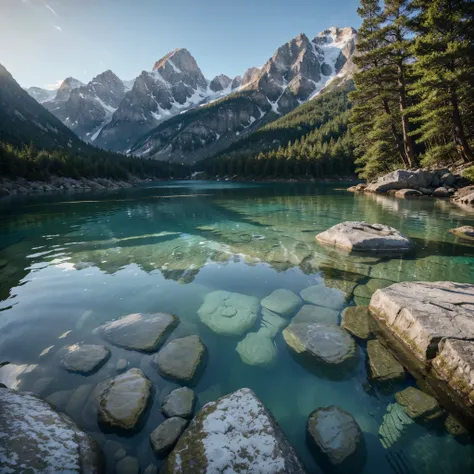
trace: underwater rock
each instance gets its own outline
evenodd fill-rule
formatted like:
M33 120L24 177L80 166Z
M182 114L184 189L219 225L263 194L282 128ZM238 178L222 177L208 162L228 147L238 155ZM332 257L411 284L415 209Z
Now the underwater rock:
M358 306L368 307L370 303L370 298L365 298L358 296L354 296L354 303Z
M193 413L196 400L196 396L194 391L187 387L182 387L172 391L165 399L161 408L161 410L166 417L192 418Z
M326 307L338 310L342 309L345 303L345 294L340 290L333 288L327 288L323 283L306 288L300 292L301 297L305 302L324 307Z
M372 293L373 294L376 290L385 288L393 284L394 282L388 280L376 278L372 278L367 281L366 285L367 287Z
M292 320L293 323L300 322L315 322L333 324L338 324L339 320L339 311L327 307L305 304L299 311L296 315Z
M258 332L266 335L271 338L274 338L280 331L284 327L288 325L288 320L281 317L266 308L262 308L262 319L260 328Z
M66 405L65 410L66 414L76 421L79 420L82 410L84 406L87 401L90 394L94 388L94 385L90 384L86 384L80 386L75 389L68 401Z
M472 226L461 226L463 227L453 228L455 229L450 229L449 232L463 239L470 240L474 240L474 227Z
M283 332L285 342L297 353L310 356L321 362L328 364L340 364L354 357L356 352L356 347L354 339L343 329L338 326L328 324L307 322L297 323L291 323Z
M208 326L211 330L218 334L225 335L241 335L253 326L256 321L259 309L259 301L256 297L219 290L207 294L202 305L198 311L199 316L202 322Z
M414 420L430 421L439 418L443 413L439 404L435 398L413 387L409 387L395 394L395 398L399 405L401 406L408 416Z
M128 361L125 359L119 359L117 362L115 367L116 371L121 372L125 370L128 366Z
M351 460L356 454L361 445L362 437L361 429L352 415L346 411L336 406L332 406L325 408L319 408L315 410L309 415L307 423L307 432L312 442L312 446L317 449L317 453L327 458L332 465L339 466L346 462L352 462Z
M207 472L211 473L226 472L264 472L268 474L302 474L306 472L302 464L272 415L252 391L244 388L205 405L197 414L188 427L167 459L162 469L162 474L169 474L178 472L187 473Z
M373 333L370 326L371 318L367 307L359 306L352 306L345 309L342 315L342 321L341 326L345 329L352 335L360 339L367 340L371 338Z
M370 224L366 222L351 221L347 221L336 225L324 232L317 235L316 240L321 244L343 249L353 252L388 252L403 253L409 251L412 247L412 243L410 239L394 228L380 224Z
M161 456L167 453L173 448L184 431L189 421L179 417L171 417L162 422L150 435L150 442L154 453Z
M61 362L62 367L71 372L76 372L83 375L87 375L99 369L110 357L110 351L107 347L102 345L82 344L75 344L65 347L66 353L61 359L60 364Z
M405 379L405 371L403 367L380 341L376 339L368 341L367 348L369 371L369 375L372 380L383 382L401 380Z
M260 331L256 332L251 332L246 335L244 339L237 344L236 350L243 362L249 365L267 366L272 364L276 358L277 352L272 338L268 336L264 331L263 335Z
M464 427L456 417L450 414L449 414L444 423L446 429L450 434L456 438L467 438L469 434L468 430Z
M407 415L401 406L397 403L393 403L388 405L385 415L383 417L383 421L379 429L379 437L382 444L385 449L389 448L400 439L407 430L410 425L414 424L414 421L409 417Z
M74 391L72 390L63 390L52 393L44 399L58 410L64 410L68 402Z
M115 427L127 430L133 430L139 422L140 418L147 406L151 392L151 383L139 369L131 369L126 372L111 379L101 394L98 415L99 421L104 424L111 427Z
M358 285L354 290L354 296L367 299L370 300L371 297L374 291L373 291L366 285Z
M285 289L279 289L274 291L260 302L261 306L269 310L286 317L290 316L292 314L301 306L302 302L300 298L293 292L289 290Z
M127 349L151 352L156 351L162 342L177 325L179 321L177 317L173 315L165 313L144 314L136 313L121 318L115 321L108 322L95 330L113 344Z
M139 463L137 459L130 456L128 456L118 461L115 467L115 474L139 474Z
M199 336L195 335L173 340L163 347L153 359L153 361L161 375L163 375L182 382L194 382L203 358L206 348L201 342Z
M93 474L101 472L101 455L99 446L96 442L74 424L70 418L53 410L49 404L35 395L28 393L22 393L4 388L0 390L0 436L1 440L0 455L0 472L50 472L54 473L74 471L78 473Z

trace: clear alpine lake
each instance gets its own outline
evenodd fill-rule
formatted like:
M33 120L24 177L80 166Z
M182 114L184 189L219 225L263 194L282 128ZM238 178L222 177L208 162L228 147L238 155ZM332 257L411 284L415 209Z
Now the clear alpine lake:
M201 321L198 312L207 294L219 290L256 297L259 301L278 289L288 289L299 295L306 287L334 288L345 293L345 301L332 322L340 325L342 310L347 306L368 304L367 284L372 278L389 282L445 280L474 283L474 244L465 243L448 232L450 228L474 224L474 213L441 199L397 199L391 196L347 193L345 184L269 183L264 184L196 181L149 183L135 189L15 198L0 202L0 361L10 363L0 369L0 382L22 391L31 391L53 400L82 428L100 443L106 456L108 472L114 472L114 456L119 442L129 456L138 458L142 472L150 464L161 465L150 446L149 435L164 419L159 409L165 396L180 385L160 376L151 361L154 355L118 347L107 342L93 330L106 322L134 313L172 313L181 321L167 340L197 334L207 349L204 368L193 388L197 395L196 411L208 402L245 386L252 389L272 413L310 473L324 472L311 453L306 440L307 416L318 407L337 405L353 415L363 431L367 455L362 473L474 473L474 445L457 440L445 429L443 422L400 426L389 446L383 446L378 432L396 392L417 383L410 375L402 382L382 387L368 379L366 342L358 340L356 362L347 370L322 370L299 363L279 332L273 339L274 354L267 366L245 364L235 347L246 335L226 336L215 333ZM153 397L137 431L127 435L101 428L93 411L93 390L100 382L117 375L116 362L125 358L129 368L140 368L153 384ZM415 241L415 249L403 257L351 256L321 247L314 236L339 222L361 220L393 226ZM68 372L58 363L64 346L82 342L108 345L112 354L104 366L89 376ZM247 332L256 331L262 325L260 308L257 321Z

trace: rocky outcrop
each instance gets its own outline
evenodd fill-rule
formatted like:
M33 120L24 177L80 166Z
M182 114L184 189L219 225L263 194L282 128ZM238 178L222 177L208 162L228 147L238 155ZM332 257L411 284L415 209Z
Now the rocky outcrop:
M329 324L308 322L292 322L283 332L284 339L288 346L298 354L308 356L316 361L324 364L335 365L341 364L351 359L355 356L356 350L354 339L343 329L338 326Z
M94 440L76 426L68 417L53 410L48 403L30 393L21 393L5 388L0 388L0 472L75 472L85 474L94 474L102 472L100 448Z
M132 350L138 350L148 352L152 352L156 351L170 333L177 325L179 321L176 316L166 313L158 313L148 314L136 313L121 318L115 321L108 322L95 330L111 343L120 347Z
M153 361L159 372L163 375L182 382L195 382L206 348L201 342L199 336L194 335L182 338L175 339L162 348L158 354L154 357Z
M61 359L60 363L66 370L86 375L96 371L110 358L110 351L106 346L87 344L74 344L65 348L66 352L64 356Z
M361 448L362 438L362 433L360 428L353 416L349 413L336 406L331 406L326 408L319 408L312 412L309 417L307 423L307 431L312 445L319 455L323 456L334 466L340 467L345 464L352 464L352 469L354 463L353 459Z
M221 92L228 88L232 85L232 79L227 76L223 74L217 76L211 81L209 85L210 89L214 92Z
M392 227L380 224L370 224L366 222L348 221L336 225L324 232L317 235L316 240L321 244L346 250L350 252L374 252L403 253L409 251L413 246L410 239L397 230Z
M255 324L260 306L257 298L251 296L219 290L207 294L202 305L198 311L199 316L202 322L217 334L226 335L240 335L244 333L248 330Z
M463 204L474 204L474 185L463 187L462 188L455 192L454 196L453 194L452 200L456 203Z
M205 405L197 414L167 459L162 469L163 474L179 473L192 474L199 472L222 472L226 471L238 473L261 472L268 474L305 474L304 467L271 414L252 391L244 388Z
M112 379L106 384L100 396L98 415L99 421L107 426L128 430L133 430L138 424L148 404L151 393L151 383L139 369L131 369L126 372Z
M411 282L409 283L398 283L376 291L372 297L369 308L373 316L400 341L410 354L435 375L446 383L448 387L460 396L463 404L462 408L474 413L474 285L450 282Z
M56 94L56 90L42 89L44 88L36 87L31 87L26 89L25 89L27 93L39 103L41 104L48 101L52 100L55 96Z

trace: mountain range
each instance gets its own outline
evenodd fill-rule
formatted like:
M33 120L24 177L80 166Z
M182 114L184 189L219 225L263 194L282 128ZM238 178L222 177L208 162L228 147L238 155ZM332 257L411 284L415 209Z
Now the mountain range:
M311 40L303 33L280 47L262 68L252 67L234 79L222 74L210 80L206 79L190 52L183 48L174 50L156 62L150 71L143 71L134 81L124 81L108 70L93 78L87 85L73 78L67 78L56 92L34 87L26 91L83 140L101 148L142 157L174 162L193 163L221 152L250 134L265 124L287 113L326 90L330 84L342 84L350 78L354 67L352 60L357 40L357 32L352 28L331 28L322 32Z

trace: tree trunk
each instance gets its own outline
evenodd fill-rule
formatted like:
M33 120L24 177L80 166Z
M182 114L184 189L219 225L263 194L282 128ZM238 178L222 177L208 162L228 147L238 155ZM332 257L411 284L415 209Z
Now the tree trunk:
M396 143L400 158L403 163L405 168L409 168L409 163L406 156L403 144L398 134L394 123L392 118L390 108L387 99L383 99L383 106L386 114L391 117L391 129L393 137Z
M401 114L402 126L403 143L404 145L405 155L408 161L409 167L417 167L417 161L415 155L412 138L409 135L409 122L408 118L404 112L407 108L406 101L406 84L403 67L403 64L399 64L398 69L399 101L400 110Z
M451 89L450 92L450 100L452 108L452 116L453 134L457 152L466 164L474 160L473 152L470 147L465 134L460 115L457 95L455 90Z

